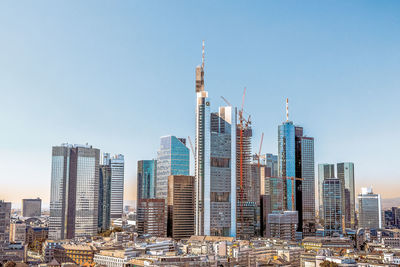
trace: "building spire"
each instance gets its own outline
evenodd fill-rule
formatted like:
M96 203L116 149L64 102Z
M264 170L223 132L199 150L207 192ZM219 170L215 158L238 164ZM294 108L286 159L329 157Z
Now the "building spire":
M204 69L205 54L205 42L203 39L202 44L202 69Z
M286 98L286 122L290 121L289 120L289 109L288 98Z

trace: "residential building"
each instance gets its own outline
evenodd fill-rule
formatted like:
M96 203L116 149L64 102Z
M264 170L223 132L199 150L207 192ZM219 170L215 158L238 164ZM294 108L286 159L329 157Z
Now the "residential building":
M53 147L52 152L51 194L50 199L50 208L49 237L56 240L84 236L92 236L97 234L98 220L99 169L99 150L87 145L79 145L64 144Z
M338 235L343 232L342 213L342 189L341 180L336 178L325 178L323 185L323 192L324 214L324 232L325 236L329 236Z
M270 229L270 237L275 238L286 240L296 240L296 232L298 221L298 211L286 211L280 212L274 211L268 215L268 221Z
M157 168L157 161L153 159L154 160L142 160L138 161L137 166L137 199L148 199L156 197L156 185L155 180L156 182Z
M112 185L111 166L108 164L102 165L101 164L99 168L99 193L98 216L98 225L99 231L104 231L109 229L111 221L110 215L111 197L111 183Z
M165 199L138 199L137 218L137 230L138 234L143 235L149 235L157 237L166 237L166 228Z
M356 225L355 202L355 189L354 168L354 164L350 162L343 163L337 163L337 178L341 179L342 187L342 192L343 198L342 207L345 225L346 229L347 228L355 229Z
M381 199L380 194L374 194L371 188L362 188L361 194L358 195L359 206L359 228L378 229L382 228L382 220Z
M324 216L323 211L323 183L326 178L335 178L335 165L333 164L329 164L323 163L325 164L318 164L318 196L319 212L319 216L320 220L322 220Z
M195 234L195 215L194 211L195 199L195 179L193 176L171 175L168 181L168 213L167 236L176 239L188 238Z
M22 202L22 216L25 217L40 217L41 215L41 206L42 200L39 198L35 198L37 199L23 199Z

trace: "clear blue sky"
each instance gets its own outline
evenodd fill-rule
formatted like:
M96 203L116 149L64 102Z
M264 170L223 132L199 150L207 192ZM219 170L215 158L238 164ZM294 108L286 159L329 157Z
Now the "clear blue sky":
M263 152L277 153L277 127L285 118L285 98L289 96L291 120L304 127L307 135L315 137L315 151L316 163L327 162L354 161L357 187L371 185L386 198L400 195L394 188L400 188L399 132L400 62L400 1L140 1L0 1L0 198L15 202L24 197L41 197L48 203L50 193L51 147L63 142L78 143L89 143L105 152L124 154L126 159L126 199L134 199L137 160L154 158L159 144L159 137L168 134L194 138L194 113L195 107L194 70L201 60L201 40L206 40L206 87L212 99L213 110L224 103L219 96L224 95L232 104L240 105L243 87L247 85L246 110L252 114L255 136L254 147L258 146L261 132L265 133Z

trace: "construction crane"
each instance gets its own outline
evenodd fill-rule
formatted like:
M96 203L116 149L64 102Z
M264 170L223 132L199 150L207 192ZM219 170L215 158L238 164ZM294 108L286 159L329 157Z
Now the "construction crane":
M197 158L195 156L195 152L193 148L193 144L192 144L190 136L188 136L188 139L191 149L194 159Z
M232 106L230 103L225 97L221 96L221 97L228 106Z
M260 144L258 155L257 153L255 154L257 159L258 159L258 168L260 168L260 158L264 158L263 157L261 154L262 147L263 141L264 133L262 133Z
M267 177L270 178L276 178L286 180L291 180L292 182L292 192L291 196L292 204L292 210L295 211L294 198L295 185L295 181L301 181L305 180L303 178L293 177Z

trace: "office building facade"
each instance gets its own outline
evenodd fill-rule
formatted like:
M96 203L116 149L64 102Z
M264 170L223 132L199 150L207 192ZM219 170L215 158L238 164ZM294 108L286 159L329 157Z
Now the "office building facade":
M319 214L319 218L323 218L324 217L323 212L323 183L326 178L335 178L335 165L333 164L318 164L318 196Z
M285 240L296 240L296 232L298 221L298 211L285 211L281 212L277 211L278 212L273 212L268 215L268 221L270 229L270 237Z
M155 160L140 160L139 162L138 160L137 171L137 199L142 199L155 198L156 196L156 185L157 165L157 161Z
M323 192L324 214L324 234L327 236L339 235L343 232L342 213L342 189L341 180L336 178L325 178L323 185Z
M358 196L359 208L359 228L378 229L382 229L382 215L381 202L381 198L380 194L374 194L371 188L362 188L361 192Z
M124 155L118 154L111 157L109 163L111 171L111 186L110 209L110 216L111 220L122 218L123 212L124 188Z
M22 216L25 217L40 217L41 215L41 208L42 200L39 198L35 198L37 199L23 199L22 202Z
M168 213L167 232L167 236L176 239L188 238L195 234L195 214L194 210L195 202L195 181L194 176L170 175L168 182Z
M150 235L156 237L166 237L167 231L166 223L165 204L165 199L138 199L137 218L137 228L138 234L143 235Z
M5 202L2 200L0 200L0 261L2 261L4 256L4 249L6 249L9 243L10 239L10 225L11 207L11 203L9 202Z
M345 227L348 228L355 229L356 225L355 202L355 187L354 168L354 164L350 162L343 163L337 163L337 178L341 179L342 185L342 192L344 201L343 201L342 205Z
M110 215L111 195L111 168L109 164L100 165L99 170L99 194L98 217L98 226L100 231L104 231L109 229L111 221Z
M91 236L97 234L98 222L98 205L99 183L99 150L87 145L79 145L63 144L59 146L52 147L52 162L51 185L50 207L49 230L49 238L54 240L67 239L83 236Z

